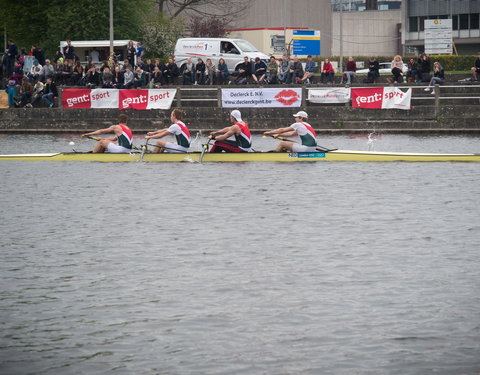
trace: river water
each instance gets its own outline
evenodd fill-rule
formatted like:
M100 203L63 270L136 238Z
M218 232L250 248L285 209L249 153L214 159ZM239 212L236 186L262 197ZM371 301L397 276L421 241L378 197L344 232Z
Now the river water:
M203 163L171 163L1 162L0 204L2 215L0 226L0 374L480 374L480 165L464 163ZM420 137L384 135L375 142L375 150L437 152L479 152L479 137ZM0 153L69 151L72 138L77 149L88 149L94 144L74 136L4 135L0 139ZM325 135L320 143L331 148L367 149L367 139ZM272 148L275 141L255 137L256 148Z

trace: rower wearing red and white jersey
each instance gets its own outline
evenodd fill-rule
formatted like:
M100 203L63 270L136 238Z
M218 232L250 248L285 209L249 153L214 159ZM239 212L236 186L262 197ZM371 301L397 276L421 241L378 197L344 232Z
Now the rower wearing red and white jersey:
M157 141L156 146L153 151L155 153L165 152L170 153L185 153L189 150L191 139L190 133L188 127L181 121L183 118L183 112L178 109L174 109L171 114L171 118L172 124L169 128L147 133L146 139L162 138L168 135L174 135L176 139L177 143L166 141Z
M252 147L252 137L247 123L242 120L240 110L233 110L230 115L230 121L233 125L220 130L211 132L209 139L215 139L215 142L210 151L211 153L228 152L253 152ZM234 139L227 139L232 137Z
M97 135L109 133L114 133L116 137L102 138L98 139L98 142L93 150L94 153L102 153L106 151L110 153L130 153L132 148L133 136L131 129L127 125L128 116L122 113L119 117L119 125L113 125L107 128L94 131L95 132L86 133L81 136L86 137L91 137Z
M294 115L296 122L288 127L280 128L275 130L264 132L264 135L269 135L275 138L281 136L282 138L287 137L299 136L302 144L292 141L284 140L279 143L275 151L278 152L288 151L297 152L315 152L317 147L316 134L312 126L306 122L308 115L305 111L300 111Z

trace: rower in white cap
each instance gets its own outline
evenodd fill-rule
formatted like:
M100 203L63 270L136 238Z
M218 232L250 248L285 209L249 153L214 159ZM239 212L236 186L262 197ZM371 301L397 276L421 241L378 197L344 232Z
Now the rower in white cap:
M316 134L312 126L306 122L309 115L304 111L300 111L293 115L296 122L288 127L280 128L270 131L264 132L264 136L271 136L282 140L277 146L275 151L278 152L290 151L295 152L316 152L317 145L316 138ZM289 140L283 138L287 137L291 137L299 135L302 144Z
M230 121L233 125L224 128L220 130L211 132L209 138L210 139L215 139L215 142L210 151L215 153L222 152L252 152L251 145L252 147L252 137L248 125L242 120L240 110L233 110L230 115ZM233 136L233 139L227 139Z

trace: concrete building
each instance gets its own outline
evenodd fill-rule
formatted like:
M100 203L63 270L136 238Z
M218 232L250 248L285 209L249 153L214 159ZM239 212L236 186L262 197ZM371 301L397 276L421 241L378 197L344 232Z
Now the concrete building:
M405 30L402 41L405 47L405 53L413 54L417 54L424 51L424 21L427 19L452 19L453 29L453 38L454 46L459 54L476 54L480 49L480 0L403 0L403 21Z
M331 37L332 21L331 0L258 0L253 2L243 16L233 21L229 30L229 37L247 39L263 52L267 54L281 55L284 51L283 46L291 43L294 29L304 29L319 30L321 34L321 56L332 56L332 41Z

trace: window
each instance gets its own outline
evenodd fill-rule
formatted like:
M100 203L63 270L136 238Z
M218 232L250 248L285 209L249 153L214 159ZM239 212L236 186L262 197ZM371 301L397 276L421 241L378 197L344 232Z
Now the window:
M474 14L470 14L470 29L479 29L479 13L472 13Z
M420 31L424 31L425 20L429 18L426 16L421 16L420 18L419 16L420 27Z
M418 18L416 17L409 17L409 32L418 32Z
M452 18L452 29L454 30L458 30L458 15L453 15Z
M459 25L460 30L465 30L469 29L469 15L467 14L460 14L459 17Z

